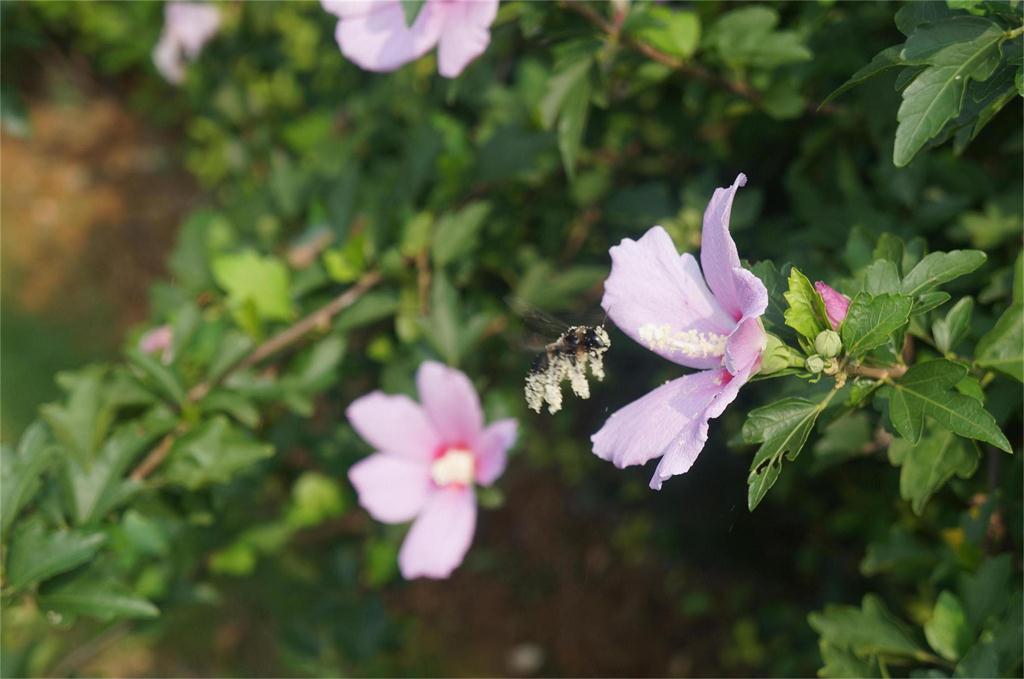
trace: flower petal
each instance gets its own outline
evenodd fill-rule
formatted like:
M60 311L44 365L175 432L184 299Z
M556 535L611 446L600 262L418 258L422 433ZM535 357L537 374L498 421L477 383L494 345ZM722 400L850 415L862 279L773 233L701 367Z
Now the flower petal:
M352 466L347 475L358 493L359 502L375 520L387 523L399 523L410 521L422 510L433 487L430 481L429 461L420 461L385 453L375 453Z
M836 290L822 281L818 281L814 284L817 291L823 299L825 306L828 318L832 326L833 330L838 330L847 314L850 303L850 298Z
M708 290L695 259L689 254L679 255L670 237L661 226L654 226L638 240L624 239L620 244L610 249L612 268L606 283L602 305L616 325L633 339L673 362L693 368L711 368L721 364L721 353L704 352L700 349L698 333L706 339L713 336L723 339L734 329L735 321L721 307ZM665 345L653 344L644 331L663 328L670 338L683 337L688 341Z
M358 434L378 451L396 454L417 460L430 460L441 443L441 439L422 408L409 397L402 395L389 395L376 391L359 398L350 404L346 412L349 421Z
M652 489L660 490L662 483L673 476L687 472L693 465L707 441L709 424L709 420L718 417L735 399L739 390L749 379L750 370L748 369L735 376L731 375L725 370L707 371L713 375L717 387L706 405L681 431L665 452L649 484Z
M446 578L460 565L472 541L475 528L477 507L474 494L471 488L446 488L433 493L428 500L422 512L413 524L402 545L398 557L401 574L407 579L419 577Z
M727 342L724 365L730 374L736 375L745 371L749 373L759 360L767 342L767 336L759 319L755 317L744 319L730 336Z
M686 430L699 425L703 412L721 390L724 371L720 369L693 373L669 382L612 414L601 429L591 437L594 454L620 467L641 464L664 454ZM699 451L699 446L693 454L694 459Z
M474 447L477 462L476 481L482 485L491 485L503 472L506 465L508 449L512 447L517 437L517 421L513 419L504 419L493 423L487 426L476 440Z
M184 63L178 42L173 38L165 28L152 54L154 64L160 74L169 82L173 84L181 84L185 78Z
M477 437L483 428L483 414L477 393L467 376L462 372L433 361L426 361L419 367L416 380L421 402L425 411L439 434L443 444L469 446Z
M734 270L741 268L737 250L729 230L729 223L734 197L738 188L746 185L747 177L740 173L731 187L716 189L704 213L700 258L703 272L708 285L723 308L735 320L739 320L743 314L738 294Z
M764 314L768 304L768 293L762 281L753 273L741 267L733 269L733 276L741 318L757 318Z
M490 26L496 17L498 8L498 0L477 0L466 2L454 2L446 5L444 24L439 40L438 69L441 75L448 78L456 78L470 62L481 55L490 43Z
M167 30L181 46L186 56L191 59L195 58L206 43L215 35L220 25L220 12L216 6L209 4L185 2L170 2L165 7L165 22Z
M332 3L329 10L340 16L335 33L336 40L343 54L365 70L380 72L391 71L423 55L437 43L442 26L443 13L435 3L427 3L411 27L407 26L404 11L399 0L389 0L372 4L367 11L363 2L350 10L340 3Z

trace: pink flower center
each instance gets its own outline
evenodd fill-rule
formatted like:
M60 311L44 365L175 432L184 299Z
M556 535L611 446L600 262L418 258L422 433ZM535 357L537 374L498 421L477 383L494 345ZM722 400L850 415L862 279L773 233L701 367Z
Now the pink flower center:
M460 447L454 447L442 450L431 465L430 473L433 481L438 487L444 487L452 485L467 486L473 482L475 475L475 457L470 450Z

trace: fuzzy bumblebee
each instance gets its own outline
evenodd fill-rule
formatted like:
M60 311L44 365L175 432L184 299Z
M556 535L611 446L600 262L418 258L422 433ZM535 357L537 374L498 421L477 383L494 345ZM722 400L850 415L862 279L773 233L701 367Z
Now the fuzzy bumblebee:
M600 381L604 379L603 354L610 348L610 339L603 326L572 326L555 341L546 345L544 353L536 358L526 378L525 395L528 406L538 414L547 403L549 413L554 414L562 408L561 383L568 378L574 394L586 400L591 395L586 373L588 366L593 377Z

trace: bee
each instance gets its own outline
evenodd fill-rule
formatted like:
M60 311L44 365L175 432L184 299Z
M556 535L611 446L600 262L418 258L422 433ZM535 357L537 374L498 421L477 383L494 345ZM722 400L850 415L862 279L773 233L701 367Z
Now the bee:
M536 358L527 374L524 392L528 406L538 414L547 403L549 413L554 414L562 408L561 383L568 378L574 394L583 399L588 399L591 394L586 374L588 366L593 377L599 381L604 380L603 355L610 347L610 339L603 325L593 326L581 325L569 327L557 340L546 345L543 353Z

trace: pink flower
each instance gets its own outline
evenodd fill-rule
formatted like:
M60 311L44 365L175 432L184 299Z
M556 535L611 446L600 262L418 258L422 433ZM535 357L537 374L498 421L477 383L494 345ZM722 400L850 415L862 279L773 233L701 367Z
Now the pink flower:
M827 315L833 329L837 331L847 314L850 303L850 298L837 291L822 281L818 281L814 283L816 291L820 294L824 301Z
M139 341L139 350L144 353L149 354L160 354L163 363L170 363L172 356L172 348L173 338L171 326L165 324L152 329L142 335Z
M683 366L701 370L668 382L611 415L592 439L595 454L621 468L662 457L649 486L659 490L663 481L689 470L707 441L709 419L719 416L735 398L741 386L758 370L767 338L759 318L767 308L767 292L759 278L742 268L728 226L735 191L747 182L741 173L730 188L716 190L704 214L700 267L692 254L679 255L669 235L659 225L652 228L637 241L626 239L610 250L612 269L606 282L602 305L616 325L635 340L666 359Z
M211 5L189 2L168 2L165 6L165 23L159 40L153 52L153 60L159 72L171 83L180 84L185 77L184 64L185 59L196 60L203 46L216 34L220 24L220 15L218 9Z
M443 77L456 78L470 62L484 52L490 41L490 27L497 14L498 0L428 0L411 26L407 25L401 0L320 0L325 10L340 17L335 32L336 40L343 54L363 69L379 72L392 71L422 56L437 44L438 48L438 70Z
M387 523L402 523L415 519L399 553L399 568L406 579L418 577L445 578L461 563L471 543L476 519L474 484L490 485L504 472L507 451L516 440L517 422L513 419L500 420L485 427L478 395L464 373L435 362L424 362L417 372L417 387L422 405L403 395L387 395L377 391L357 399L348 407L347 416L354 429L378 451L350 468L349 477L358 494L360 504L377 520Z

